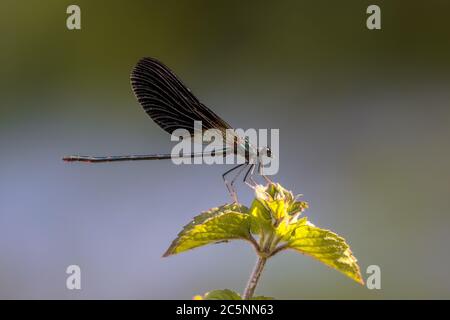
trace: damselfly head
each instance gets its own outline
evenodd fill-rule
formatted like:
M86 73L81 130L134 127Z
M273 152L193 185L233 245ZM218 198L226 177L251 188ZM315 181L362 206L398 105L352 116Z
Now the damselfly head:
M272 152L270 148L268 147L263 147L258 150L258 156L261 157L265 156L269 158L272 158Z

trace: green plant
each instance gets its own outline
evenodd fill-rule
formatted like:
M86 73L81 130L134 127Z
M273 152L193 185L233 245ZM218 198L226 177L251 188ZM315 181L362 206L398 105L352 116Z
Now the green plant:
M211 291L202 296L196 296L200 299L226 299L230 300L249 299L271 299L266 297L254 297L255 289L267 260L283 250L291 249L310 256L331 267L343 273L360 284L364 284L357 261L344 239L331 231L319 228L310 223L306 217L301 217L302 212L309 207L305 201L298 201L299 196L295 196L278 184L271 183L266 186L258 185L255 189L255 198L249 208L237 203L227 204L204 212L197 216L183 228L164 255L168 256L211 243L224 242L229 240L240 239L248 241L254 248L258 257L256 264L242 296L228 289Z

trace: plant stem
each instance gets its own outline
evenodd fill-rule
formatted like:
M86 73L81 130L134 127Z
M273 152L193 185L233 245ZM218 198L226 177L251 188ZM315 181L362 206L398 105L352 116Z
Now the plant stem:
M250 277L248 281L247 285L243 294L243 299L247 300L253 297L254 292L264 267L267 260L267 258L265 257L258 256L258 259Z

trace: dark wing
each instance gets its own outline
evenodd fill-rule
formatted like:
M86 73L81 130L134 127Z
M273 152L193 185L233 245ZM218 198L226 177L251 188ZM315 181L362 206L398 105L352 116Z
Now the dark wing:
M131 84L135 95L147 114L163 129L168 133L172 133L175 129L182 128L188 130L192 136L194 132L194 121L202 121L203 130L214 129L218 129L222 132L231 127L223 120L212 111L200 102L169 68L154 58L142 58L133 69L131 76Z

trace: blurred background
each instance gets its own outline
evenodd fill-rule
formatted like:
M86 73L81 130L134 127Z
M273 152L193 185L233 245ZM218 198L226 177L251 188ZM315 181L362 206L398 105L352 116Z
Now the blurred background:
M256 293L283 299L375 299L450 298L449 264L450 191L450 47L449 2L444 0L418 1L174 1L24 1L2 0L0 4L0 264L0 298L76 299L80 298L187 299L214 289L228 288L242 292L256 258L248 243L236 242L205 247L167 258L160 258L183 225L199 212L230 201L220 175L230 166L175 166L169 161L90 165L62 163L61 157L70 154L106 155L169 152L173 145L168 135L149 119L133 96L129 82L130 71L141 56L154 56L170 66L201 100L236 128L280 128L280 172L274 179L296 193L303 193L311 208L305 213L315 225L333 230L346 238L360 263L364 279L368 265L380 265L382 290L370 290L309 258L292 252L282 253L269 262ZM82 269L82 290L66 290L66 266L77 263ZM378 3L382 12L382 31L369 31L366 27L366 7ZM67 5L80 5L82 31L66 30ZM251 190L241 184L238 189L242 203L249 203L253 197Z

